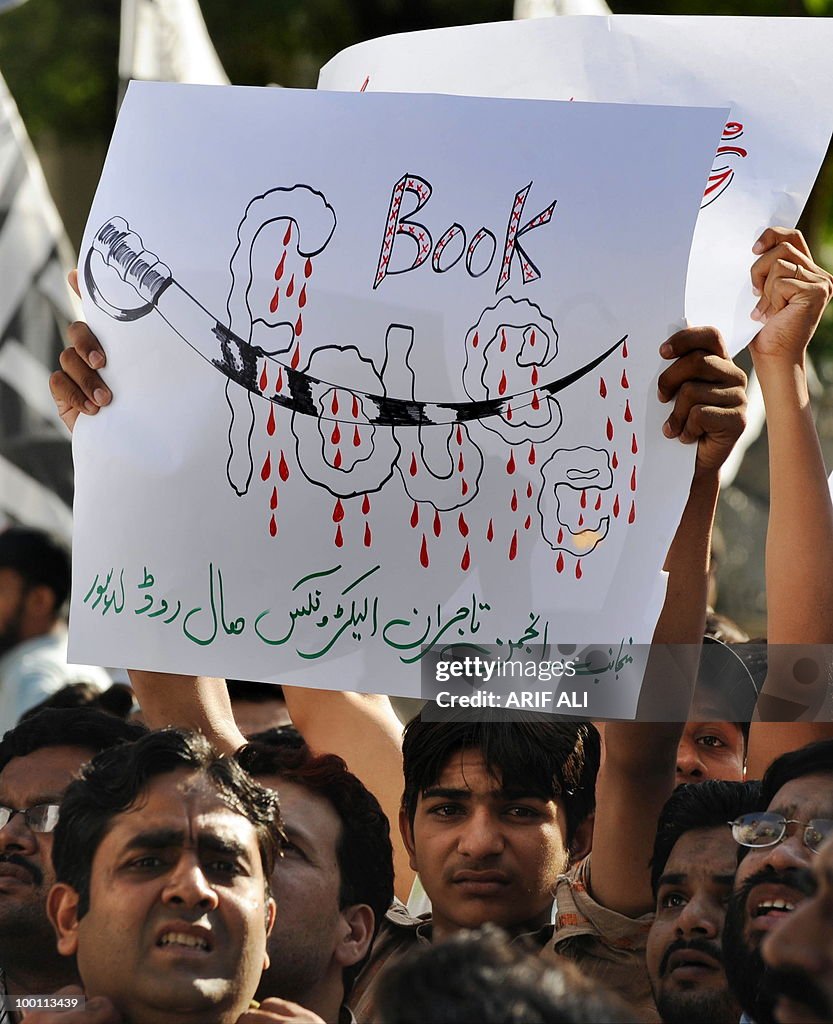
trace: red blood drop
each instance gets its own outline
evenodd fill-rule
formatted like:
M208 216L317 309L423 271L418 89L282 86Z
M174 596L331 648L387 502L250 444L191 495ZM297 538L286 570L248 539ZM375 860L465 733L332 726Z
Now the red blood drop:
M524 523L524 529L528 531L531 525L531 516L527 515L527 516Z
M333 521L337 523L343 521L345 513L341 499L338 498L332 514Z
M274 314L278 310L279 306L280 296L280 289L276 288L275 292L270 302L269 306L270 312Z
M536 338L536 333L534 329L533 329L530 334L530 346L533 347L535 346Z
M518 501L516 492L513 488L512 497L510 503L510 507L513 512L516 512L518 508Z
M469 569L471 560L470 557L469 547L467 544L460 564L463 571L467 571Z
M624 390L629 388L629 384L626 372L623 368L621 379L621 386Z
M606 435L608 440L612 441L614 435L614 431L612 423L609 417L606 425Z
M536 461L536 453L534 443L530 443L530 450L528 456L528 462L530 465L534 465Z
M461 427L458 423L456 430L456 442L458 446L462 445L462 432Z
M297 369L300 361L300 347L297 343L292 356L290 365L293 370Z
M515 473L516 466L514 458L514 451L511 451L509 459L506 466L506 470L507 474L511 475Z
M336 451L333 463L335 469L340 469L342 464L342 455L339 447Z
M616 495L613 506L613 514L616 519L619 514L620 508L619 499L618 495Z
M361 447L361 437L358 425L356 425L354 429L353 442L353 447Z
M461 480L461 495L464 496L467 494L468 489L468 485L465 479L463 477Z
M419 520L419 511L418 504L414 502L412 513L410 519L410 524L412 528L416 528L418 524Z
M458 471L462 473L464 470L464 459L461 451L459 456L458 463Z
M308 279L312 275L313 267L311 259L308 257L305 263L304 270L304 276Z
M365 525L363 542L365 547L370 547L372 542L372 535L370 527L366 521Z
M631 422L633 418L632 415L629 404L629 400L626 400L626 405L624 415L624 420L627 422Z
M267 368L265 362L259 380L259 385L261 392L265 391L268 385L268 381Z
M306 304L307 299L306 290L306 285L305 282L299 294L298 304L299 308L303 308Z
M261 473L261 479L265 482L271 476L271 456L268 451L262 466Z
M556 563L556 568L558 573L562 573L564 568L564 562L563 553L559 551L558 557Z
M284 238L283 242L284 246L288 245L291 239L292 229L292 222L290 221L287 228Z
M367 516L371 509L371 505L369 497L367 494L365 494L363 500L361 508L363 515Z
M517 554L517 531L515 530L513 534L509 549L509 560L512 561L516 558Z
M279 463L279 474L280 478L284 483L289 478L290 474L289 468L285 459L284 453L282 450Z
M607 395L607 388L605 383L604 378L600 378L599 391L600 396L604 399Z
M479 339L478 332L475 332L472 338L472 346L473 348L477 348L479 341Z
M294 329L296 336L300 336L303 332L303 323L302 316L299 312L299 315L296 321Z
M429 564L429 559L426 538L423 534L420 552L420 563L424 568L428 568Z
M530 481L527 486L526 493L528 499L531 499L533 494L533 489L532 484Z
M338 400L337 391L334 391L331 406L331 410L333 415L337 415L339 410L339 405Z
M563 540L563 530L561 527L559 530L557 541L558 544L561 544Z
M637 440L635 434L632 437L632 441L631 450L633 454L638 454L638 447Z
M602 497L600 493L599 496L598 496L594 507L596 511L600 510L602 502Z
M439 511L435 509L435 513L433 523L433 531L435 536L438 537L441 535L442 527Z
M414 478L417 474L417 464L414 452L412 455L409 470L410 475Z
M617 453L614 451L612 458L612 467L614 470L618 468L618 463L619 465Z
M280 367L276 386L276 391L280 392L283 388L283 382L282 367Z
M636 467L633 467L631 476L630 481L630 489L635 492L636 486Z
M498 393L501 395L505 394L507 387L507 380L506 376L505 371L502 371L501 378L498 387Z
M486 537L488 542L492 543L494 536L494 532L492 519L490 519L488 525Z
M458 528L460 533L464 538L468 536L469 532L469 528L464 516L462 512L461 512L458 519Z
M584 518L582 513L581 515L580 513L578 521L578 525L579 527L583 526L584 522Z
M273 436L275 432L276 426L275 418L274 405L270 404L270 410L267 425L267 433L269 436Z
M270 518L269 528L270 536L275 537L278 531L278 526L274 514L272 514Z
M534 388L537 384L539 378L537 366L533 365L531 375L531 383Z
M583 574L581 567L581 560L579 559L576 564L575 571L575 575L576 579L581 579Z
M532 409L536 411L540 408L540 402L538 396L537 389L533 393L531 404Z
M272 493L270 499L270 508L275 511L278 507L278 501L279 501L277 488L273 487Z
M580 498L580 507L584 509L586 506L587 501L586 490L582 490Z
M334 542L337 547L342 547L344 542L343 537L341 525L337 525L337 529Z
M359 415L359 404L358 397L354 394L352 398L352 415L354 419L357 419Z
M506 421L511 421L513 416L511 406L512 405L508 403L505 414Z
M334 445L338 445L341 439L341 435L339 425L336 421L331 436L331 443Z
M286 250L284 252L278 264L277 264L274 276L276 281L280 280L283 274L284 270L286 255Z
M505 330L501 330L500 352L506 352L507 343L505 334Z
M624 344L623 342L622 354L624 358L628 358L628 353L627 340L625 339Z
M628 518L628 523L631 524L635 521L635 502L631 502L631 507Z

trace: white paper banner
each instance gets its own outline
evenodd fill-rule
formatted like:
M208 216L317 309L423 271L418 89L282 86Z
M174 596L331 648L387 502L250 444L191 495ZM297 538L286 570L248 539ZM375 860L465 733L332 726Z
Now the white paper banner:
M389 96L139 84L128 90L81 249L87 319L107 350L113 406L75 427L76 484L72 657L130 666L403 694L418 694L421 651L428 645L649 642L664 595L660 568L680 514L694 452L660 434L667 411L655 399L660 345L681 318L688 248L711 156L726 110ZM616 704L628 714L637 695L630 692Z
M686 306L690 323L715 325L722 331L733 354L743 348L759 329L749 316L756 302L749 281L752 244L768 225L795 226L820 166L833 128L833 60L833 19L579 16L482 25L393 36L359 44L337 55L321 72L319 88L438 93L634 103L725 105L732 107L713 165L693 243ZM651 152L658 140L645 135L642 144Z

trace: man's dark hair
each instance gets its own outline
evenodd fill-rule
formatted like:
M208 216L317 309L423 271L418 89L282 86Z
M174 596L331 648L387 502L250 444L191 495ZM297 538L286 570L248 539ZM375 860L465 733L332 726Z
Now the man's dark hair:
M11 569L20 574L27 589L44 584L54 593L54 610L57 615L69 595L71 576L71 564L69 548L59 537L42 530L28 527L14 526L6 529L0 533L0 569Z
M403 745L404 790L402 803L412 826L419 796L438 782L443 769L451 756L466 749L479 750L489 771L500 778L503 786L518 787L547 799L562 798L566 809L567 843L571 843L579 826L595 808L595 786L600 760L600 738L595 726L588 722L555 720L513 721L475 720L466 715L459 720L433 722L424 720L420 714L410 721L404 730Z
M679 786L664 805L659 818L651 862L651 881L653 893L656 899L659 879L663 873L674 846L685 833L693 830L723 826L728 830L728 823L741 815L759 810L761 806L761 785L759 781L735 782L716 780L706 780L701 783L690 783Z
M720 720L734 723L742 733L745 747L748 742L750 723L753 717L758 697L758 687L744 660L739 654L740 645L734 647L705 635L698 670L693 704L708 707L706 720Z
M260 703L272 700L284 700L283 687L279 684L264 683L246 680L227 679L226 684L230 699Z
M772 762L766 770L762 779L762 808L768 807L778 791L787 783L795 779L808 775L820 773L833 773L833 739L815 741L798 749L783 754Z
M303 787L328 801L340 819L341 829L336 851L340 875L339 909L358 904L369 905L374 912L374 939L394 898L393 854L388 820L376 798L355 775L350 772L341 758L332 754L314 756L308 747L251 742L236 754L241 765L254 777L272 775ZM355 979L366 959L343 970L345 993L349 992Z
M14 757L24 757L42 748L58 746L73 746L89 750L95 754L121 743L134 741L146 734L147 730L143 725L127 722L103 711L87 707L74 708L48 708L22 720L18 725L5 733L0 743L0 772Z
M89 908L91 870L94 855L115 817L124 812L142 795L154 778L182 769L202 774L211 782L225 806L248 819L255 829L267 892L282 833L278 798L274 792L258 785L233 758L221 756L202 734L174 728L147 733L133 743L102 751L82 769L80 777L69 786L62 801L58 825L55 831L52 856L57 880L71 885L79 895L78 918L83 917Z
M507 934L492 924L475 931L461 932L441 943L422 946L384 972L380 978L376 1001L380 1024L522 1024L591 1024L602 1020L611 1024L628 1024L634 1020L629 1011L614 997L584 978L567 960L558 965L542 960L537 952L509 939Z
M128 719L133 710L133 695L130 687L122 683L114 683L108 688L104 690L89 682L68 683L59 690L45 698L38 704L30 708L21 715L19 722L32 717L47 709L94 708L123 719Z

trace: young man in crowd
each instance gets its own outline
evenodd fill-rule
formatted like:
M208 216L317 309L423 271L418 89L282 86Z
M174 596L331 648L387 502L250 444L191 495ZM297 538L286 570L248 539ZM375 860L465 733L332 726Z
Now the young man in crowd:
M723 940L726 970L730 985L748 1020L757 1024L770 1024L773 1020L773 995L769 988L760 948L766 936L794 911L806 896L803 873L812 865L825 838L833 835L833 740L824 740L783 755L768 768L762 781L761 806L767 810L744 816L732 827L741 857L736 874L733 894L727 913Z
M3 977L3 990L10 995L49 994L77 979L74 961L58 955L53 932L46 913L46 898L54 879L51 851L58 806L68 785L86 762L100 751L140 737L146 730L100 711L85 709L44 711L8 732L0 742L0 967Z
M679 787L668 800L660 816L651 867L656 910L647 940L646 961L657 1008L664 1024L737 1024L741 1009L729 989L724 969L721 939L727 902L732 890L737 862L737 848L728 823L760 807L760 784L708 780Z
M389 824L376 799L335 755L314 756L307 747L252 742L237 754L237 760L262 785L278 791L287 842L272 877L272 890L278 906L277 922L268 940L269 967L263 974L255 996L261 1001L275 995L310 1009L328 1024L349 1024L353 1016L344 1004L393 897L393 866Z
M769 977L769 986L774 998L774 1016L778 1024L789 1024L799 1021L809 1024L829 1024L833 1019L833 840L827 839L820 848L810 868L799 868L794 882L804 891L805 899L798 908L769 932L762 945L762 953Z
M269 886L279 846L281 823L277 795L255 783L233 759L219 756L203 736L178 729L148 734L132 744L100 753L69 787L63 799L53 850L56 880L47 900L61 955L75 959L86 997L109 1001L125 1024L235 1024L248 1008L268 961L266 942L276 914Z
M106 689L112 681L101 667L67 665L67 631L61 614L70 589L70 553L65 543L47 532L29 527L10 527L0 532L0 735L15 725L24 712L67 684L79 681L88 682L100 689Z

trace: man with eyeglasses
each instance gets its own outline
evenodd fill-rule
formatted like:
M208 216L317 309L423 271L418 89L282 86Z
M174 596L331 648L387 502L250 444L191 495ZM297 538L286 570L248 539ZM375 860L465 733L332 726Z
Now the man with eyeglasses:
M139 737L146 730L94 709L45 710L6 733L0 744L0 964L2 993L13 995L47 994L78 980L73 959L58 955L54 934L46 914L46 897L55 879L51 860L52 834L58 819L58 807L65 789L80 768L99 751ZM15 1019L0 1006L0 1024Z
M807 897L804 876L813 863L824 840L833 834L833 740L825 740L782 755L767 770L762 781L762 804L767 810L741 816L732 823L732 832L739 849L740 861L727 914L723 940L726 970L730 985L744 1011L741 1020L758 1024L772 1024L775 1020L773 994L761 950L764 940Z
M770 986L775 996L774 1015L779 1024L801 1021L807 1024L824 1024L833 1020L833 872L833 840L827 839L819 849L811 870L803 869L798 880L805 888L806 898L798 909L767 936L761 949L769 972Z

